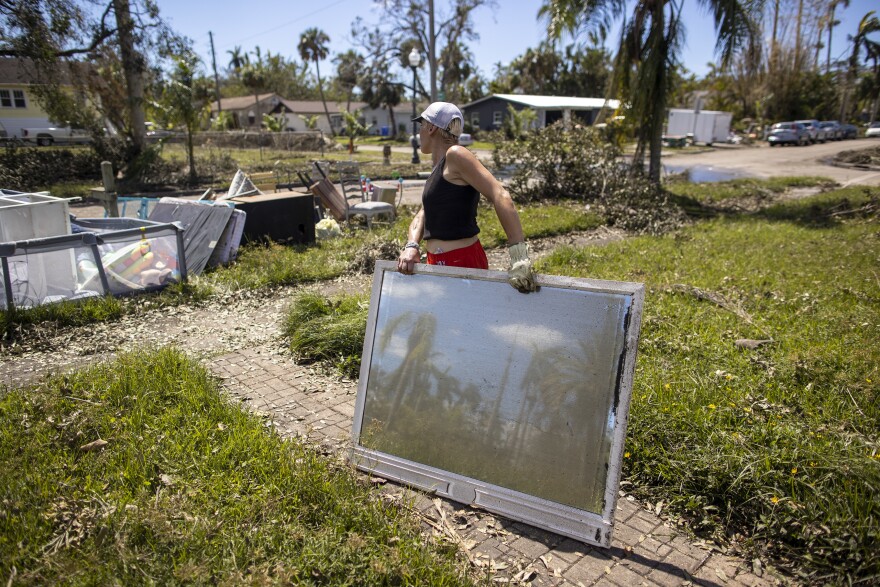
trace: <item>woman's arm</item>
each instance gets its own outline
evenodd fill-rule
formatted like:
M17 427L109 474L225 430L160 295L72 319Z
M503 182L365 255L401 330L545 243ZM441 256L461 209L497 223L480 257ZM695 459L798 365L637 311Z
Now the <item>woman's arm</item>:
M446 153L446 168L449 172L448 176L444 174L447 180L456 183L467 183L476 189L492 203L501 224L508 238L508 250L511 261L508 281L515 288L524 293L536 291L538 287L528 254L528 248L524 240L524 234L517 210L508 192L500 182L496 180L476 157L462 146L453 146Z
M398 271L407 274L412 274L414 269L415 264L419 262L421 258L421 252L418 244L422 239L424 228L424 210L422 209L416 215L411 222L407 232L408 241L404 248L401 252L398 261ZM417 246L412 247L413 243Z
M515 206L508 192L503 186L470 151L460 146L453 146L447 151L446 160L448 175L444 174L450 182L462 184L467 183L476 189L493 205L500 222L508 238L508 244L512 245L524 241L524 235L520 219Z

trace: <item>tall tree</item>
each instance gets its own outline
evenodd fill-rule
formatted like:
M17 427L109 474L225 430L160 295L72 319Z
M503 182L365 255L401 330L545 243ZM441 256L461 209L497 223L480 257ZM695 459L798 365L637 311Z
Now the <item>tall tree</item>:
M298 47L300 57L306 62L311 61L315 62L318 87L331 134L335 135L324 92L322 79L321 79L319 62L327 57L329 53L327 45L330 41L328 35L319 29L314 27L308 29L301 35Z
M834 27L841 23L835 19L835 13L838 6L842 6L845 9L849 7L850 0L829 0L828 5L828 12L827 21L825 25L827 28L827 46L826 69L826 73L830 73L831 61L832 36Z
M623 20L622 30L614 66L614 85L622 101L630 103L629 116L634 117L638 125L637 142L634 163L637 168L643 163L646 149L650 152L649 178L659 184L661 167L660 163L661 141L669 89L669 70L677 64L684 33L681 19L683 4L674 0L635 0L631 17ZM614 22L623 18L627 5L626 0L546 0L539 11L539 16L547 20L549 36L557 39L565 33L575 34L592 32L604 35ZM757 28L750 13L750 5L743 0L699 0L713 14L717 36L716 53L720 54L722 65L729 64L733 56L747 44L757 38Z
M197 79L196 75L199 62L199 58L189 52L175 59L174 67L167 82L163 84L162 97L162 105L165 109L167 120L173 124L182 125L186 131L186 145L189 168L189 178L190 184L195 184L198 178L194 153L194 133L198 130L205 112L205 107L210 97L211 93L205 78Z
M448 99L450 90L457 91L451 86L465 84L468 78L457 77L469 71L477 71L471 59L466 69L459 60L463 57L472 59L471 53L458 50L446 50L450 44L457 43L463 48L471 41L480 39L473 21L473 12L480 7L494 8L498 3L494 0L447 0L447 10L435 11L434 0L374 0L374 4L380 9L380 24L378 28L389 41L389 45L399 52L406 43L411 47L415 43L426 58L431 83L430 92L426 93L432 101L438 99L441 93ZM353 32L356 37L364 34L364 29L356 30L353 24ZM438 94L435 81L439 79L442 85ZM402 55L405 61L408 51Z
M864 49L867 53L866 62L869 57L870 51L866 49L870 40L868 36L880 31L880 22L875 11L870 11L864 15L859 24L855 35L848 36L853 46L848 62L844 86L842 90L843 94L840 111L840 121L847 121L850 117L850 99L858 72L861 54Z
M349 50L336 56L334 60L337 66L337 75L335 81L346 96L346 105L345 110L349 111L354 89L357 86L364 71L365 61L363 56L353 49Z
M176 34L162 21L153 0L108 0L93 2L70 0L29 0L24 1L0 1L0 56L23 58L36 82L32 87L38 102L54 121L80 124L91 127L99 139L101 130L110 119L117 121L116 127L127 134L135 147L127 153L132 160L145 145L144 109L147 79L152 64L156 69L167 55L178 53L186 47L187 41ZM95 99L79 100L74 97L91 89L89 83L104 74L97 69L113 60L120 66L106 67L104 71L113 71L125 81L125 103ZM124 117L119 115L120 109L125 111Z
M242 82L254 95L255 122L259 131L262 127L262 113L260 112L259 93L265 89L266 83L265 73L262 67L254 63L246 65L242 70Z
M227 50L227 53L230 54L230 61L228 67L236 77L240 77L241 69L247 64L248 60L246 53L243 53L240 46L236 46L231 50Z

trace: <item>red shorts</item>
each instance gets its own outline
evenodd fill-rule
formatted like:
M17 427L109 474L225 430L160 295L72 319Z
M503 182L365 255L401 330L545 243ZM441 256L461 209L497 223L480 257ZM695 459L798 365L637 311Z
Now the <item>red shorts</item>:
M437 265L484 269L489 269L488 259L479 239L471 245L450 251L437 254L427 252L427 263L430 265Z

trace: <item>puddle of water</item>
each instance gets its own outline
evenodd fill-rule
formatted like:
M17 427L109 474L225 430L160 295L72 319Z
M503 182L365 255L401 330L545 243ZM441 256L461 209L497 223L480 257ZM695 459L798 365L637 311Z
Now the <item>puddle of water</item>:
M750 177L749 174L739 171L727 169L717 168L710 166L686 166L664 165L664 173L668 175L684 173L689 181L693 183L706 183L726 181L741 178Z

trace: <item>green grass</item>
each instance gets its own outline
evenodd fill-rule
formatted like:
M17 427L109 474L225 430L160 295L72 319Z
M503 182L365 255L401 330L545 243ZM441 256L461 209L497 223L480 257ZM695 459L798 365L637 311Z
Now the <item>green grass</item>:
M761 218L716 219L661 238L638 238L601 248L561 248L539 263L540 271L567 275L645 282L647 290L624 471L639 495L688 519L692 528L725 542L736 533L746 536L745 547L793 562L793 567L818 582L875 581L880 577L880 502L876 501L880 480L880 290L880 227L876 221L805 223L803 217L816 218L816 209L832 209L849 191L775 207ZM755 350L745 350L734 344L737 339L773 340Z
M826 178L816 177L778 177L766 179L745 178L713 183L693 183L685 181L671 181L664 183L664 188L676 195L687 198L691 198L703 204L710 204L726 200L761 195L779 194L793 188L829 188L835 183Z
M20 585L144 584L468 585L469 581L452 548L425 541L411 514L382 500L352 470L326 458L296 440L283 440L257 417L226 400L208 373L173 349L128 354L115 361L46 382L31 390L6 390L0 397L0 576ZM84 449L99 439L108 443L102 448Z
M289 347L298 360L307 362L318 361L334 368L345 377L357 378L359 374L367 317L369 299L364 296L341 296L331 299L312 293L304 293L296 297L284 319L282 330L289 341Z
M518 211L526 239L539 238L598 228L605 222L598 214L584 210L583 205L567 202L545 203L538 205L518 205ZM478 208L478 223L481 229L480 240L484 247L506 246L507 238L493 208L485 205Z

